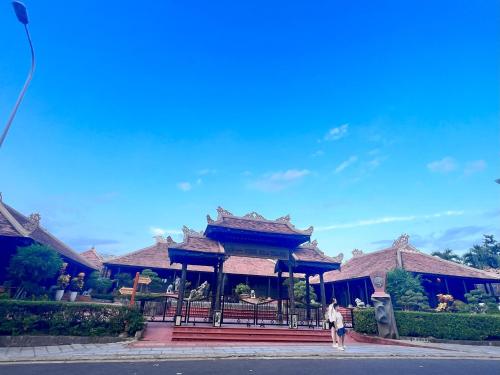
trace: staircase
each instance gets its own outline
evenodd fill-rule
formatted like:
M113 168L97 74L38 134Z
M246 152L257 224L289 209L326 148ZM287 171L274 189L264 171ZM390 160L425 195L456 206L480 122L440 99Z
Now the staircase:
M212 327L182 326L173 328L172 341L189 341L218 342L222 341L227 342L264 342L287 343L324 343L331 342L330 330L312 329L265 328L260 328L228 327L218 328Z

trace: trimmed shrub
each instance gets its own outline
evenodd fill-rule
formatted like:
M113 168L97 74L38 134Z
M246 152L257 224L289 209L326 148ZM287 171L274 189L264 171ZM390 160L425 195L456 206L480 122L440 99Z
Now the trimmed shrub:
M370 334L377 334L378 330L375 318L374 308L368 308L360 309L353 309L354 330L359 333Z
M131 336L144 327L144 318L137 309L133 309L123 306L99 304L52 302L0 300L0 335L26 335L40 334L82 336L116 336L125 332Z
M421 337L432 337L440 339L471 340L496 340L500 339L500 316L487 314L438 313L420 312L396 311L395 314L398 330L401 336Z

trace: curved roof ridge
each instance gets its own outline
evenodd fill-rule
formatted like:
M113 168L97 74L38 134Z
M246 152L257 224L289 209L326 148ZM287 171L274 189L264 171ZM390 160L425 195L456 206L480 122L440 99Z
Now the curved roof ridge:
M219 224L223 222L224 218L231 218L240 220L255 221L269 223L282 224L288 227L290 230L295 231L301 234L311 235L314 229L313 225L304 230L296 228L291 222L291 218L288 214L273 220L266 218L255 211L250 212L242 216L237 216L225 209L220 206L216 208L218 215L216 220L213 220L209 214L207 216L207 224Z

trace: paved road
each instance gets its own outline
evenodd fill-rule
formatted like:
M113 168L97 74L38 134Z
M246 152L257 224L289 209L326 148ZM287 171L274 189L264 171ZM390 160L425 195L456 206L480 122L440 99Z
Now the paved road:
M0 375L38 375L42 374L61 375L112 375L116 374L125 375L195 375L199 374L208 375L274 375L278 374L289 375L309 374L320 375L330 375L334 374L351 375L380 374L389 375L432 374L441 375L445 374L462 375L479 374L484 375L493 374L500 375L500 361L490 360L450 360L366 359L353 360L349 359L329 359L247 360L240 359L236 360L168 361L84 363L40 364L30 364L0 365Z

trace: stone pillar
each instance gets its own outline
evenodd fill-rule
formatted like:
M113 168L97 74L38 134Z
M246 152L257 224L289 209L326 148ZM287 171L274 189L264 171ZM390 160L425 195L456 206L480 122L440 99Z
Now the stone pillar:
M305 275L306 289L306 317L307 321L310 321L311 316L310 303L310 299L309 280L309 274L306 273Z
M326 298L325 288L324 281L324 274L322 273L319 274L320 280L320 290L321 296L322 312L322 316L324 316L326 312L327 307Z
M185 286L187 270L187 265L186 263L182 263L182 270L181 279L178 292L178 297L176 309L176 315L181 315L182 313L182 307L184 298Z

